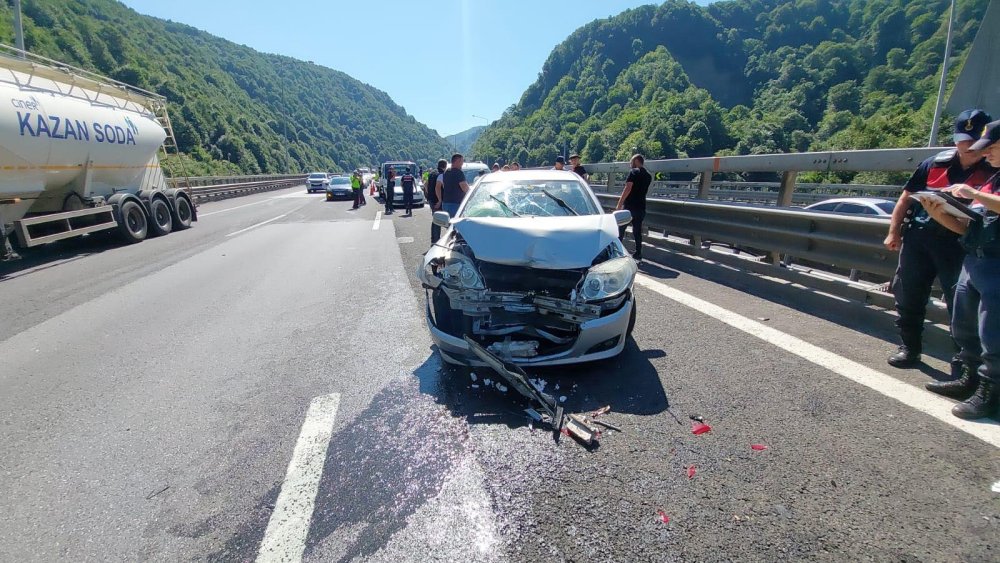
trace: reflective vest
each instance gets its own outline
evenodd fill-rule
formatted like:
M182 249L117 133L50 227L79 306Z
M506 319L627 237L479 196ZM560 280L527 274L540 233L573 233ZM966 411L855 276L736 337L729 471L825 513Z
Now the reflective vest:
M351 185L353 189L360 189L362 186L361 180L358 176L354 175L352 175L351 180Z

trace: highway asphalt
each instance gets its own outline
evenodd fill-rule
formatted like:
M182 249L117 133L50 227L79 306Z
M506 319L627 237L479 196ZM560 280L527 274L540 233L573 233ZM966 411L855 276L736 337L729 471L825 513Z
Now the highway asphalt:
M624 432L607 432L593 449L527 426L524 401L483 385L490 374L443 367L432 347L423 320L423 293L413 275L429 240L429 210L377 218L378 203L351 212L349 202L328 203L300 188L205 204L193 229L127 247L100 236L47 248L0 272L0 561L276 560L290 553L309 561L721 561L826 560L997 561L1000 548L1000 495L990 488L1000 481L1000 427L995 420L957 426L939 414L946 406L919 387L945 369L943 349L922 370L894 371L883 362L892 345L891 318L881 312L675 254L649 251L637 293L639 316L634 338L620 358L592 365L535 372L573 413L612 405L606 419ZM712 431L694 436L691 415L703 416Z

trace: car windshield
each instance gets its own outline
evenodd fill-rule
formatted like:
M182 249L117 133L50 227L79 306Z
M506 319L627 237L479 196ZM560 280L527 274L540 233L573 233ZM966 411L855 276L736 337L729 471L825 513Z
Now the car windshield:
M313 173L309 175L309 179L324 179L327 177L326 174L320 173Z
M470 194L462 215L466 217L507 217L593 215L601 213L588 191L580 182L572 180L557 180L537 181L533 180L503 181L484 181Z
M895 206L895 202L880 202L875 204L877 207L888 214L892 214L894 210Z
M331 185L350 185L351 182L349 177L335 177L331 179Z
M388 174L388 170L391 169L395 171L395 176L399 177L406 173L409 168L411 174L416 174L415 169L416 168L414 164L402 163L397 164L386 164L384 170L387 177Z

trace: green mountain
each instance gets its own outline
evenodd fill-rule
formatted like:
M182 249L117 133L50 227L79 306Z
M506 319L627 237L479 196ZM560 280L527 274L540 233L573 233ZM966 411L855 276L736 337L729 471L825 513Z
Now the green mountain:
M725 0L703 7L681 0L670 0L659 6L644 6L583 26L552 51L534 84L477 140L472 153L498 155L532 165L548 165L566 143L590 162L627 159L635 150L655 158L838 149L919 146L927 143L944 48L949 0ZM990 0L958 0L950 78L954 80Z
M435 160L449 150L442 138L408 114L385 93L332 69L286 57L264 54L184 25L142 15L113 0L29 0L22 2L25 45L28 51L93 71L165 95L170 102L171 118L188 174L286 172L347 169L402 157L420 161ZM0 1L0 43L14 44L11 3ZM169 159L164 165L177 173L178 159Z
M476 126L462 132L446 136L445 139L450 146L458 152L464 154L469 152L475 142L486 128L486 126Z

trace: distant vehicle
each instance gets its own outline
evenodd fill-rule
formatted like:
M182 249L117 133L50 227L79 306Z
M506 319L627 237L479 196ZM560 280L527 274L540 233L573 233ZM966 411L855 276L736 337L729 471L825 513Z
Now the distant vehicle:
M507 356L516 364L543 366L580 363L619 356L635 324L635 299L632 288L638 268L618 238L619 226L632 220L628 210L605 213L590 187L571 171L530 170L483 175L466 196L454 219L445 212L435 212L433 222L447 230L427 254L417 275L427 290L427 319L432 339L443 359L450 364L480 365L464 336L500 357ZM478 178L478 168L468 170Z
M338 175L329 179L329 184L326 188L326 200L331 201L338 199L353 199L354 196L350 176Z
M389 170L391 169L395 172L393 203L394 206L399 207L403 205L403 191L400 179L406 172L408 168L411 174L415 177L415 184L413 198L413 206L422 207L425 203L423 191L422 180L419 175L419 168L416 163L409 161L390 161L382 164L378 186L379 196L385 198L386 196L386 188Z
M307 191L308 193L312 193L315 191L324 191L330 182L327 173L315 172L309 175L306 181Z
M889 199L860 197L852 197L850 198L840 198L827 200L807 206L803 209L810 211L840 213L858 215L864 215L876 217L888 217L892 215L896 202Z

